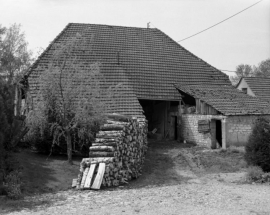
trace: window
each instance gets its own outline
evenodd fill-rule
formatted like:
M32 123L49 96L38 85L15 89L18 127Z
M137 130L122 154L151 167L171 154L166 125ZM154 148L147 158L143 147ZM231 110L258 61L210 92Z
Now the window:
M242 88L242 90L246 95L247 93L247 88Z

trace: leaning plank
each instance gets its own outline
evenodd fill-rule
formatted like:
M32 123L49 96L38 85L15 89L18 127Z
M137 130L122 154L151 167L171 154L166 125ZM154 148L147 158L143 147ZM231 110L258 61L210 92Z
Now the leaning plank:
M94 172L96 165L97 164L91 164L90 169L87 176L85 181L84 188L90 188Z
M72 180L72 188L76 187L77 183L77 179L78 178Z
M86 168L85 168L82 179L80 188L83 188L84 186L85 181L89 170L89 167L88 167Z
M90 187L93 189L100 189L100 188L103 178L105 170L105 165L106 167L105 163L100 163L99 165L98 172L94 181L93 185Z

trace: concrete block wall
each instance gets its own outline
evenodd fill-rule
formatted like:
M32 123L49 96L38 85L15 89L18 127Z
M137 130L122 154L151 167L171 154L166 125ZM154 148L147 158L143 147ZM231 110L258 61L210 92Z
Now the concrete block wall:
M199 133L198 130L198 121L201 120L211 120L212 116L213 115L207 115L189 114L183 114L181 120L182 118L181 123L182 133L184 140L197 143L197 144L211 148L211 136L210 132L206 133Z
M226 138L227 136L226 144L227 146L232 145L240 146L246 144L251 133L254 125L254 123L259 116L253 115L246 115L244 116L229 116L226 120ZM270 115L266 115L262 117L264 117L270 119Z

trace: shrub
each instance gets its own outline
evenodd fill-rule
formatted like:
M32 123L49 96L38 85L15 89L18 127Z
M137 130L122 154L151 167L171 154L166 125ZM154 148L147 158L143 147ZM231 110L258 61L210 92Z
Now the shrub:
M245 159L249 165L257 166L261 167L264 172L270 172L270 123L267 119L261 118L259 118L255 123L252 133L249 138L248 142L245 148L246 153L245 154Z
M270 173L264 173L262 169L260 167L256 166L250 166L247 171L246 177L248 182L263 183L270 182Z
M247 176L246 174L247 181L251 182L255 182L261 179L264 172L263 171L260 167L256 166L250 166L249 168L248 166L247 172Z
M20 199L22 197L21 186L22 186L21 179L21 172L19 170L15 170L11 172L5 177L5 189L7 193L7 196L12 199Z

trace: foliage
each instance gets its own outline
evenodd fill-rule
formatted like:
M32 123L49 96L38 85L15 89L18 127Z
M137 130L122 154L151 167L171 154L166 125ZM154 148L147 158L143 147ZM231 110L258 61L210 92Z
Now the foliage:
M19 170L14 170L7 175L5 179L5 185L7 193L7 196L12 199L20 199L22 197L21 186L22 188L21 173Z
M17 120L15 116L14 116L13 91L12 85L10 85L6 82L0 79L0 193L8 188L3 187L3 184L6 180L7 175L11 172L17 170L19 166L13 158L11 158L10 151L15 149L21 135L22 127L18 126Z
M86 48L92 41L85 41L82 35L79 34L62 44L57 44L52 48L55 50L52 54L52 59L47 68L41 74L38 82L39 86L37 105L28 115L27 120L27 124L31 132L33 133L39 130L42 137L48 126L53 139L53 145L60 144L62 138L66 139L67 153L69 163L72 163L72 152L74 145L72 147L72 137L80 141L76 142L81 145L89 144L93 138L99 126L105 119L104 114L117 99L117 92L121 86L119 84L105 88L101 84L103 78L100 72L101 64L97 62L86 65L85 59L80 59L80 54L86 52Z
M250 166L247 170L246 178L248 182L263 183L270 182L270 173L264 173L263 171L260 167L256 166Z
M255 76L260 77L270 77L270 58L268 59L267 59L259 63L258 67L255 67L254 71L255 75Z
M255 123L252 133L249 138L248 142L245 148L246 152L245 155L245 159L249 165L252 165L261 167L264 172L270 172L270 121L264 118L259 118Z
M25 36L23 32L21 32L21 26L18 24L14 24L7 28L5 28L0 26L0 74L7 79L7 81L9 84L15 81L15 79L21 77L22 73L29 67L32 61L32 53L27 49L28 44L25 39Z
M231 76L230 79L233 84L237 84L242 77L270 77L270 58L260 62L258 66L253 66L246 64L241 64L236 67L236 76Z

